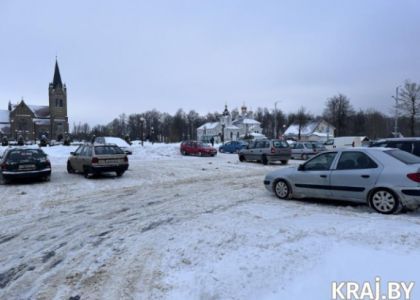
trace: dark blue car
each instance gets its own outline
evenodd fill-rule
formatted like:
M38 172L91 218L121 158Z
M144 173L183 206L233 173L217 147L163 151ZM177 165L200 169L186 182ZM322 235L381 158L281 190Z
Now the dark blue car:
M219 147L219 152L224 153L237 153L242 149L246 148L248 144L249 143L247 143L243 141L229 141L231 142L227 142Z

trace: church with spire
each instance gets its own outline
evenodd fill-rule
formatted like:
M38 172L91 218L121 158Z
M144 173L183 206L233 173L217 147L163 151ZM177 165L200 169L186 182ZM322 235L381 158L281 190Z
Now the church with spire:
M62 81L57 60L56 61L53 79L48 88L48 96L49 100L48 105L35 105L27 103L23 98L14 105L9 101L8 110L0 110L0 136L5 135L12 139L17 139L20 135L27 141L38 139L44 135L50 139L61 140L65 134L69 132L69 128L67 110L67 91L66 86Z

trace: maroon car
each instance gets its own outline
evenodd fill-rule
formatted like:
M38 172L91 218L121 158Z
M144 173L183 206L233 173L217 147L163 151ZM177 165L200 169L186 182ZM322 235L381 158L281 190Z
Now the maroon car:
M213 156L217 155L217 150L209 145L201 142L195 141L185 141L183 142L182 142L180 147L180 151L182 155L188 155L207 156Z

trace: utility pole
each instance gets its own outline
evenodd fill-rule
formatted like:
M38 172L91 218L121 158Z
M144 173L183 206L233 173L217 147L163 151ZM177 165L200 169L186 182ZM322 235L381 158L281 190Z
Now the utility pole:
M274 104L275 109L274 112L274 127L273 138L276 139L277 139L277 103L281 102L279 101L275 101Z
M399 88L401 86L397 86L396 89L396 94L395 96L391 96L395 99L395 116L394 133L394 137L397 137L398 129L398 118L399 114L398 110L398 106Z

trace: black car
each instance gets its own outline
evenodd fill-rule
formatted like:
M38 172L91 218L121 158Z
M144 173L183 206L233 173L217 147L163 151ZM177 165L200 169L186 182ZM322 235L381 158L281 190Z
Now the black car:
M413 154L417 156L420 156L420 138L388 138L386 139L382 139L375 142L369 145L371 146L368 147L378 147L397 148L402 150Z
M41 149L21 148L10 148L5 150L0 160L0 168L1 180L6 183L12 180L17 179L29 178L40 179L47 181L50 179L51 171L51 164L46 154Z

